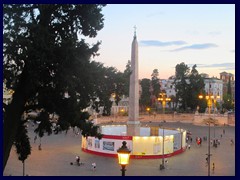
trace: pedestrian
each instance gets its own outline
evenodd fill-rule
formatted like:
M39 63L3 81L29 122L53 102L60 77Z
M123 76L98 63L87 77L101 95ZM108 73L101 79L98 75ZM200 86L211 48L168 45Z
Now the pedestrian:
M41 146L41 142L38 147L38 150L42 150Z
M91 170L92 168L92 171L95 171L96 169L96 163L94 161L92 164Z
M189 143L188 145L188 149L192 148L191 147Z
M37 139L37 134L34 138L34 143L35 143Z
M208 157L206 157L206 166L208 166Z
M225 129L223 129L223 134L225 134Z
M222 139L222 135L221 133L221 137Z
M215 163L213 161L212 167L212 171L216 170L215 169Z
M76 163L79 167L80 165L80 156L76 156Z
M231 145L235 144L234 143L233 139L231 139Z

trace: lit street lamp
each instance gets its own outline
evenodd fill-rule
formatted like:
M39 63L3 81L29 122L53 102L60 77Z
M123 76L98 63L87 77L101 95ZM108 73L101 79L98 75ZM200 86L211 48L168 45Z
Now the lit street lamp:
M131 150L128 149L126 145L128 143L125 141L122 142L122 147L121 147L117 150L118 156L118 162L120 166L121 164L122 170L121 168L122 174L122 176L125 176L126 166L127 165L129 164L129 161Z
M148 107L147 106L146 110L148 113L149 116L150 114L150 108Z
M213 102L214 102L214 109L215 107L216 99L220 97L218 96L216 96L210 95L210 91L209 90L208 95L205 96L206 101L207 99L208 111L209 118L208 121L208 154L205 155L209 156L207 158L208 162L207 160L208 164L208 176L210 176L210 155L211 157L210 150L210 126L211 120L210 118L211 110ZM213 120L214 126L214 139L215 137L215 120ZM199 99L203 99L203 95L199 95ZM214 111L215 113L215 110Z
M165 92L162 92L159 94L160 96L157 100L162 102L163 112L164 115L165 113L166 102L170 102L171 100L171 98L168 98Z
M211 111L212 101L209 95L206 96L206 97L208 108L209 119L208 124L208 154L205 155L207 155L208 169L208 176L210 176L210 155L211 157L210 150L210 117ZM203 95L199 95L199 99L203 99Z

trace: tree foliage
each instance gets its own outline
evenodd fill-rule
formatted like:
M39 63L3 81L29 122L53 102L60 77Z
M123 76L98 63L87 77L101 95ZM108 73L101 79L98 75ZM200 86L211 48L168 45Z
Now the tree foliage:
M27 131L25 123L27 122L23 120L21 120L17 130L17 134L16 136L14 146L15 144L17 155L18 153L18 159L23 162L24 162L31 153L31 148L29 138L27 135Z
M100 44L99 42L90 46L85 40L84 37L94 38L99 30L103 28L103 23L104 19L101 11L104 5L94 4L3 4L3 52L4 58L3 65L4 79L7 80L6 87L14 90L12 102L5 110L4 127L4 168L8 159L11 147L14 141L21 117L24 111L28 109L44 109L40 116L41 122L38 131L41 135L44 130L48 131L49 126L48 122L49 118L48 114L56 113L60 115L60 122L67 121L69 125L82 124L82 133L85 137L89 134L100 137L97 128L88 123L86 117L81 113L77 113L90 105L90 103L100 96L104 89L104 82L101 81L106 69L90 59L97 55L98 48ZM66 92L70 97L65 98ZM95 71L99 68L101 70Z
M175 70L175 77L176 77L174 81L176 92L177 103L179 104L180 109L183 109L185 111L187 108L188 88L187 82L189 70L189 67L182 62L182 63L176 65Z
M156 102L160 92L160 81L158 77L159 75L158 69L154 69L151 75L152 76L151 81L151 85L150 83L151 89L151 97L152 105L153 107L155 106L156 108Z
M222 108L226 110L230 110L234 109L233 97L232 96L231 81L231 79L230 76L227 84L227 93L223 95L223 101Z
M196 68L198 66L194 65L191 70L190 72L190 69L186 64L182 62L182 63L176 65L176 69L175 74L176 77L174 82L176 91L176 98L177 102L179 105L180 110L187 111L188 108L192 109L190 110L195 110L200 101L198 97L201 92L202 94L204 87L204 81L200 74L198 72Z
M140 84L142 89L142 93L140 99L140 106L144 108L145 110L147 106L150 106L151 102L150 96L151 98L150 89L150 84L151 80L146 78L145 78L141 80Z
M205 84L204 85L204 80L198 72L196 68L198 66L194 65L193 65L192 69L189 75L189 85L188 89L189 95L187 99L187 106L191 108L192 111L196 109L196 108L199 104L200 100L199 99L199 94L201 94L204 88Z
M158 69L154 69L152 74L151 77L152 75L151 81L151 85L153 89L153 95L156 97L158 97L160 92L160 81L158 77L159 75Z

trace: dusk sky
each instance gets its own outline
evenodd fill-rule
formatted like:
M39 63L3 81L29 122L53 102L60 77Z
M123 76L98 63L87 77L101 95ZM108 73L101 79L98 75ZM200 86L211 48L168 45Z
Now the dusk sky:
M235 5L233 4L150 4L110 4L103 8L103 12L105 20L103 29L99 32L97 37L87 41L91 44L93 42L102 41L99 52L99 56L94 58L94 60L104 63L105 66L112 66L123 72L128 61L131 57L131 45L133 38L135 24L137 28L136 31L139 48L139 78L150 78L154 69L158 69L160 79L166 79L175 74L175 66L183 62L191 68L193 64L197 64L197 70L201 73L208 73L210 77L215 76L219 77L219 73L224 71L235 74Z

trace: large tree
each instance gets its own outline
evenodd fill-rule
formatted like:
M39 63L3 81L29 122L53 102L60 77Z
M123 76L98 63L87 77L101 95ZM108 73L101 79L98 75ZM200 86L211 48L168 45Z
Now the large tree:
M191 108L192 111L196 109L197 105L198 106L200 101L198 97L204 90L204 85L205 87L204 80L198 72L196 68L198 66L194 65L193 65L192 69L189 75L189 82L188 91L187 106Z
M154 69L151 75L152 76L151 81L151 92L152 90L151 94L152 98L151 96L152 100L152 106L153 106L157 107L157 103L156 105L157 101L156 103L158 96L159 98L159 94L161 90L160 89L161 85L160 87L160 79L158 78L159 74L158 69Z
M150 84L151 80L146 78L142 79L140 83L141 85L142 91L140 99L140 107L141 105L142 109L146 109L147 106L150 106L151 102L151 98L149 97L151 97L150 90Z
M188 90L188 75L190 70L188 66L183 62L181 63L176 65L175 70L175 79L174 81L176 93L177 104L178 102L180 109L184 110L184 112L187 108Z
M226 110L231 110L235 107L234 106L232 94L231 82L231 78L229 76L227 87L227 91L223 96L223 101L222 108Z
M204 93L204 81L200 74L198 72L196 68L198 66L194 65L193 66L190 72L190 69L186 64L182 62L182 63L176 65L176 70L175 74L176 78L174 82L175 86L176 94L176 99L179 104L180 109L184 111L188 110L189 107L192 111L195 110L198 105L202 105L200 100L198 99L199 94Z
M101 82L95 80L103 75L101 72L95 72L96 64L90 59L97 54L99 43L90 45L86 43L84 37L94 38L103 27L104 18L101 12L104 5L94 4L3 4L3 51L4 59L3 63L4 77L7 80L6 87L14 90L12 102L4 110L4 127L3 166L5 168L13 142L17 140L15 139L17 130L21 122L21 117L23 113L27 108L38 109L43 109L41 118L45 120L49 117L48 115L55 112L60 115L60 122L67 122L71 125L79 125L84 136L92 135L99 136L97 128L87 121L88 115L80 111L90 105L90 101L95 101L96 97L100 97L96 89L102 89L102 84L95 84ZM47 131L50 126L46 124L40 127Z

